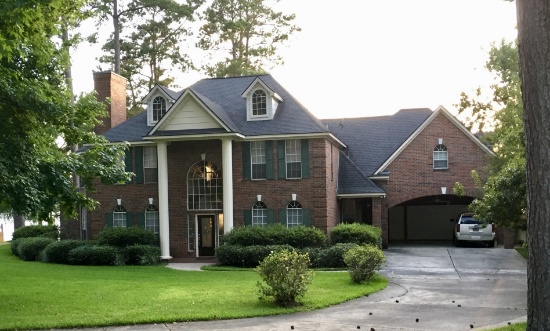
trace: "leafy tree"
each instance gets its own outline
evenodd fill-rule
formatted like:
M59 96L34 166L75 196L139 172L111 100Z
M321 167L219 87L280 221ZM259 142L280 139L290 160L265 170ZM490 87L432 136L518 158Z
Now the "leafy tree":
M550 82L547 77L550 70L550 64L547 50L550 48L550 27L547 22L550 15L550 2L543 0L517 0L517 6L520 74L521 80L522 99L524 107L524 119L526 143L527 195L528 289L527 303L528 307L527 324L527 331L542 330L550 330L550 320L548 312L550 311L550 185Z
M201 49L209 51L220 51L227 52L225 59L212 65L205 65L203 69L210 77L221 77L238 76L262 73L267 69L283 62L281 57L277 55L277 47L288 40L290 35L302 29L291 23L295 18L294 14L286 15L273 9L273 4L281 0L270 1L266 0L213 0L210 5L203 13L203 17L206 22L200 29L200 40L198 45Z
M493 44L490 50L486 68L495 75L497 82L491 86L492 98L488 101L481 100L482 92L479 88L474 97L462 92L459 107L459 113L466 113L470 115L467 125L471 128L483 129L486 122L492 123L494 129L484 137L493 148L496 157L491 159L489 178L483 188L483 196L473 201L470 207L480 219L510 227L524 227L526 222L525 208L526 204L524 131L522 118L523 110L521 99L517 42L502 42L497 45Z
M82 205L93 209L94 201L88 198L75 187L71 179L73 173L78 174L86 185L92 189L92 181L98 176L104 181L110 183L124 181L127 177L120 159L123 154L121 147L109 146L104 139L93 134L93 126L98 122L97 118L105 112L103 105L96 100L94 95L81 96L74 104L72 93L67 85L64 74L69 59L58 38L61 32L60 18L78 16L85 0L72 1L60 0L5 0L0 3L0 61L0 127L3 137L0 141L0 204L16 213L37 220L51 220L54 212L61 210L69 215L74 215L76 205ZM70 145L90 144L88 153L70 153Z

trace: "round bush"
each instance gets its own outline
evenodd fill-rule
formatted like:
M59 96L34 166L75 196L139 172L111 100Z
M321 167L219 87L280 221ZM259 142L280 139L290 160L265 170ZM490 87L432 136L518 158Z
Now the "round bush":
M37 237L47 237L53 239L57 239L59 233L57 225L32 225L30 226L25 226L17 229L13 232L12 236L12 240L24 238Z
M351 278L354 282L359 283L370 280L375 275L375 270L379 270L386 260L382 251L378 248L372 245L364 245L355 247L347 251L343 256Z
M273 252L277 252L283 250L292 250L293 248L288 245L265 245L251 246L229 245L225 244L216 248L216 255L219 265L242 267L255 267L270 254Z
M159 264L161 260L160 259L161 252L159 246L145 245L131 245L133 246L128 246L123 249L124 258L125 264L130 265L152 265Z
M78 240L63 240L59 241L55 241L46 246L43 252L44 258L44 262L64 264L69 264L69 252L73 249L80 246L85 245L85 242Z
M120 256L119 251L116 247L110 246L100 246L88 244L74 248L70 251L68 259L71 264L82 265L118 265L122 264Z
M47 246L54 241L54 239L43 237L30 237L28 238L20 238L17 249L18 251L18 255L22 260L29 261L35 261L39 259L40 254L45 248Z
M381 248L382 240L381 236L382 232L380 228L367 224L353 223L349 224L345 223L341 223L334 227L329 233L330 241L332 245L339 243L355 243L360 245L369 244L374 245Z
M138 227L112 227L108 228L105 228L98 234L97 245L107 245L122 248L133 245L158 245L158 236L152 232Z
M288 228L280 224L272 224L264 227L258 226L243 226L234 228L229 234L224 235L223 242L230 245L250 246L269 245L283 245L287 244L296 248L309 247L322 247L326 245L327 239L326 235L319 229L312 227L299 226Z
M12 255L17 256L19 256L18 250L19 242L20 244L20 239L15 239L10 242L10 247Z
M299 226L295 226L288 229L287 236L285 243L290 245L295 248L314 247L322 247L326 246L327 240L327 236L320 230L316 228L312 227Z
M358 245L354 243L339 243L321 250L317 259L318 263L317 267L332 268L342 268L346 267L346 265L343 257L346 252L351 249Z

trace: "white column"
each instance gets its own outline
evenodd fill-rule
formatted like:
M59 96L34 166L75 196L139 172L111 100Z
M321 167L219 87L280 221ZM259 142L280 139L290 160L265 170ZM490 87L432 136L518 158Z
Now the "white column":
M157 145L158 169L158 180L159 202L159 231L160 237L161 259L171 259L170 253L169 224L168 185L167 147L167 142L158 142Z
M223 182L223 207L224 229L224 235L232 231L233 225L233 180L232 157L232 140L228 139L222 139L222 160Z

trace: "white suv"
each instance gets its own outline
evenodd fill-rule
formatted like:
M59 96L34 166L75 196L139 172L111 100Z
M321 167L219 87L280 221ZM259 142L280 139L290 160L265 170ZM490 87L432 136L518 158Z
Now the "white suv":
M453 237L453 241L456 246L460 246L463 242L484 242L490 247L495 247L495 227L493 223L483 223L473 217L473 213L463 213L456 218L455 223L455 228Z

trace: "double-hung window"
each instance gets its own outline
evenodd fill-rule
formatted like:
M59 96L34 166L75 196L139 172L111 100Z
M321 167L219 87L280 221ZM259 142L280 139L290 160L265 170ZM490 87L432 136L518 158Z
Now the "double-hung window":
M113 227L126 227L127 225L127 216L126 209L122 206L118 206L117 205L113 211Z
M267 113L267 94L262 90L259 89L255 91L254 92L252 96L252 115L255 116L265 116Z
M300 203L296 201L291 201L287 206L287 210L286 214L287 220L287 227L289 228L295 226L299 226L304 224L303 217L303 211L302 207Z
M159 214L158 209L157 207L153 205L148 205L145 210L144 221L144 226L146 230L149 230L157 234L159 233Z
M157 150L156 146L148 146L143 148L143 154L144 182L149 183L158 182Z
M266 179L266 146L265 141L255 141L250 143L251 174L252 179Z
M434 148L433 155L433 169L448 169L448 153L447 149L445 145L439 144Z
M163 97L159 96L155 98L154 98L152 106L153 114L153 122L157 122L166 114L167 110L166 101Z
M285 140L285 146L286 178L291 179L298 178L302 178L302 164L301 141L299 140Z
M257 201L254 205L252 209L252 225L257 226L266 226L268 223L267 207L266 204L261 201Z

